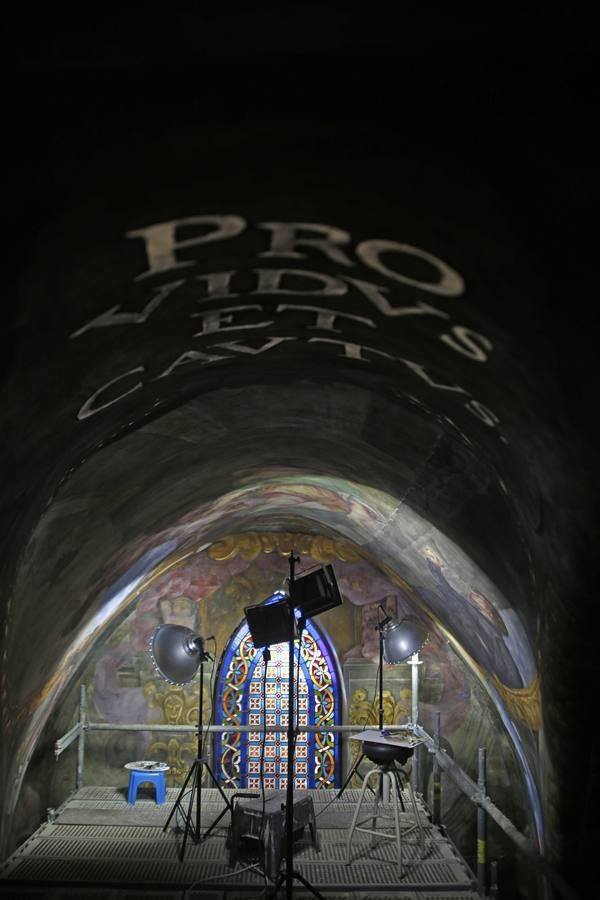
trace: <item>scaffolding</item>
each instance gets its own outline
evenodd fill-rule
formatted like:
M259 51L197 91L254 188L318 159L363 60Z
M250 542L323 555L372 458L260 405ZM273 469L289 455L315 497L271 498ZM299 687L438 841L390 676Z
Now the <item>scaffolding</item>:
M498 895L498 874L496 861L488 859L487 829L489 816L518 849L536 868L539 873L563 900L580 900L563 878L540 852L536 844L520 831L494 803L486 793L486 749L480 747L478 757L478 778L476 783L441 747L440 712L435 717L434 736L430 735L418 724L409 722L402 726L424 742L415 750L411 776L412 786L424 803L423 796L419 789L423 767L420 755L423 750L432 755L432 805L427 811L433 825L443 828L441 812L442 784L441 773L447 775L476 808L477 821L476 868L476 884L479 897L493 897ZM84 787L85 744L87 735L94 732L109 731L138 732L142 731L196 733L198 725L185 725L93 722L88 717L86 688L81 684L78 721L68 732L56 741L54 750L56 759L77 740L77 756L76 789ZM256 726L240 725L202 725L205 734L255 732ZM327 727L327 732L349 734L363 731L363 725L336 725ZM297 727L298 732L321 732L323 727L306 725ZM281 726L261 726L266 733L281 732Z

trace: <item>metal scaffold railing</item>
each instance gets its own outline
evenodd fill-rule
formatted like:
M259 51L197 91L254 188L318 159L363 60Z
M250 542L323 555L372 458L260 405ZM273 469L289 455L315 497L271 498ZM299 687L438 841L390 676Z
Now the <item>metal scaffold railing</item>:
M442 771L448 776L460 790L477 808L477 823L476 874L478 891L482 897L488 897L487 816L491 818L552 886L557 895L565 900L580 900L579 896L574 892L530 838L523 834L493 802L486 793L486 748L480 748L478 755L478 781L474 781L441 747L440 712L435 715L434 737L430 735L422 726L409 722L397 727L407 729L423 741L423 745L432 756L432 803L429 812L433 824L441 825ZM197 733L198 725L139 723L112 723L91 721L88 715L86 687L81 684L78 722L55 742L55 758L59 757L74 741L78 741L76 786L79 790L84 784L85 744L87 734L107 731L144 732ZM259 730L255 725L204 724L202 728L205 734L262 732L277 733L283 731L280 725L261 725ZM315 733L320 732L350 734L364 732L364 725L347 724L324 727L305 725L297 726L297 733ZM422 771L422 764L413 767L413 773Z

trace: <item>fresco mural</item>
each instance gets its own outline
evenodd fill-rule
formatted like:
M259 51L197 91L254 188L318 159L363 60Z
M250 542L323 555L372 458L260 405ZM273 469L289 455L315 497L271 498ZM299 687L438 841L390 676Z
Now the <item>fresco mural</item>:
M463 590L458 590L450 583L448 563L432 544L426 544L421 551L433 580L434 587L421 587L420 594L447 628L459 629L462 643L469 654L490 674L510 688L519 688L523 686L523 679L509 651L506 641L509 633L498 611L482 592L470 586L463 586Z
M434 624L484 688L499 716L523 772L528 805L535 822L535 839L541 848L544 839L539 787L537 732L540 726L540 685L533 656L522 621L510 602L463 550L405 503L379 489L342 479L286 468L264 469L250 465L236 473L236 488L185 513L167 529L124 543L105 564L106 583L87 598L91 609L41 689L16 708L24 729L14 778L9 785L6 810L14 809L27 763L55 706L58 695L75 688L75 674L98 657L99 649L131 609L140 623L139 633L125 637L130 644L143 647L154 626L164 620L159 601L174 601L184 594L197 604L199 629L205 633L207 621L220 649L227 642L247 603L268 596L287 574L285 558L292 548L306 561L339 563L348 605L318 620L336 635L335 648L338 658L370 641L368 620L363 626L355 616L356 611L392 594L406 608L412 607ZM320 522L327 534L309 535L280 531L282 520ZM492 672L486 668L485 647L492 638L505 645L519 674L507 664L500 645ZM487 617L474 605L478 597L490 620L481 640L470 639ZM250 523L261 523L265 515L273 531L252 531ZM506 626L507 634L492 624L494 609ZM225 520L232 529L226 538L216 528ZM436 565L426 548L430 547L447 566ZM470 633L463 637L466 622Z
M423 556L438 589L410 585L376 567L348 543L318 536L251 533L225 539L190 557L179 567L165 573L141 594L131 614L95 652L80 680L87 685L90 718L106 722L148 724L148 729L138 733L106 732L89 735L85 781L96 784L126 784L125 762L139 758L161 758L170 764L169 781L172 787L181 784L196 753L194 732L152 731L152 725L194 725L198 720L198 682L181 687L166 684L153 669L147 644L155 628L166 621L185 625L215 639L215 663L205 665L203 692L204 725L223 719L223 687L233 655L224 652L244 620L243 607L260 602L284 586L289 570L287 555L294 545L302 560L296 575L320 563L332 562L344 604L321 615L316 622L342 677L336 695L335 721L364 725L377 723L378 619L381 605L394 619L416 614L426 622L431 636L421 652L419 721L432 733L436 711L441 711L444 748L475 774L478 746L487 746L491 793L509 816L526 827L528 815L516 791L510 800L508 786L521 778L515 754L480 682L457 652L445 629L457 615L469 620L467 653L473 651L490 663L490 678L505 679L509 687L520 683L503 643L508 637L502 611L481 591L469 584L459 592L456 578L449 573L440 552L428 545ZM410 720L412 699L410 665L384 665L384 723L398 725ZM455 827L457 842L469 840L475 823L469 803L448 781L443 794L444 820ZM326 752L338 768L331 767L328 783L335 784L356 758L356 742L348 741L336 747L330 734ZM209 740L213 771L219 768L228 744ZM256 768L256 739L246 747L247 761L235 763L249 771ZM274 747L269 762L275 777L286 753ZM425 753L422 790L431 791L429 762ZM425 602L439 620L439 624L425 613ZM415 597L424 604L415 608Z

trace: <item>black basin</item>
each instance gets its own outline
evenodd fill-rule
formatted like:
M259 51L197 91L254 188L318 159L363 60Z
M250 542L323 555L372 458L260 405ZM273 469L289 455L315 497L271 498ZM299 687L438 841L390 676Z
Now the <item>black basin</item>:
M364 741L362 745L363 752L367 758L376 763L384 763L396 761L403 765L413 753L413 748L410 748L375 742Z

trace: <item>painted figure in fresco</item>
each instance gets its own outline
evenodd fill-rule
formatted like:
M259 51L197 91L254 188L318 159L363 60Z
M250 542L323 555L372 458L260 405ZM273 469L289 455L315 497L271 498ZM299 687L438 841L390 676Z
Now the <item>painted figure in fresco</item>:
M480 591L472 589L468 595L462 595L449 582L444 573L448 565L437 549L430 545L426 545L421 552L424 557L436 587L434 591L424 587L419 588L419 592L442 622L453 633L460 633L462 644L468 653L488 672L496 675L502 683L509 687L518 688L523 686L521 676L502 637L507 633L500 616L489 601Z
M482 592L474 589L470 590L467 598L502 634L507 635L508 631L505 624L494 606Z
M365 605L360 608L360 642L344 654L343 661L350 659L363 658L378 664L379 658L379 632L377 628L379 622L384 615L380 608L380 604L385 609L385 614L393 618L398 618L398 599L396 595L387 595L379 601Z
M471 707L471 693L464 668L439 630L433 626L430 632L429 639L420 652L420 657L423 664L420 668L419 709L419 721L431 735L435 726L435 713L440 710L442 718L442 731L446 738L451 738L466 720Z
M282 571L280 576L275 572L263 572L255 563L251 563L244 572L236 574L224 582L220 589L206 600L206 621L210 623L210 634L214 635L218 649L222 649L230 638L232 626L244 619L244 608L261 602L282 586L286 561L282 560Z
M370 605L379 602L390 593L390 583L382 573L366 563L359 562L340 567L336 565L336 574L339 587L344 599L349 601L354 606ZM394 591L398 607L398 614L406 615L410 610L411 604L405 602L401 592L397 586Z
M127 624L121 626L110 639L109 652L99 659L95 668L92 697L92 704L97 714L106 721L125 722L146 721L146 700L141 685L124 683L123 673L127 673L127 679L131 678L135 656L130 644Z
M160 600L159 605L163 622L180 625L196 631L198 614L198 604L188 596L183 595L175 598L164 597Z
M164 715L167 724L173 725L178 724L182 721L182 715L185 706L184 691L180 688L170 688L166 693L163 700L163 705Z

